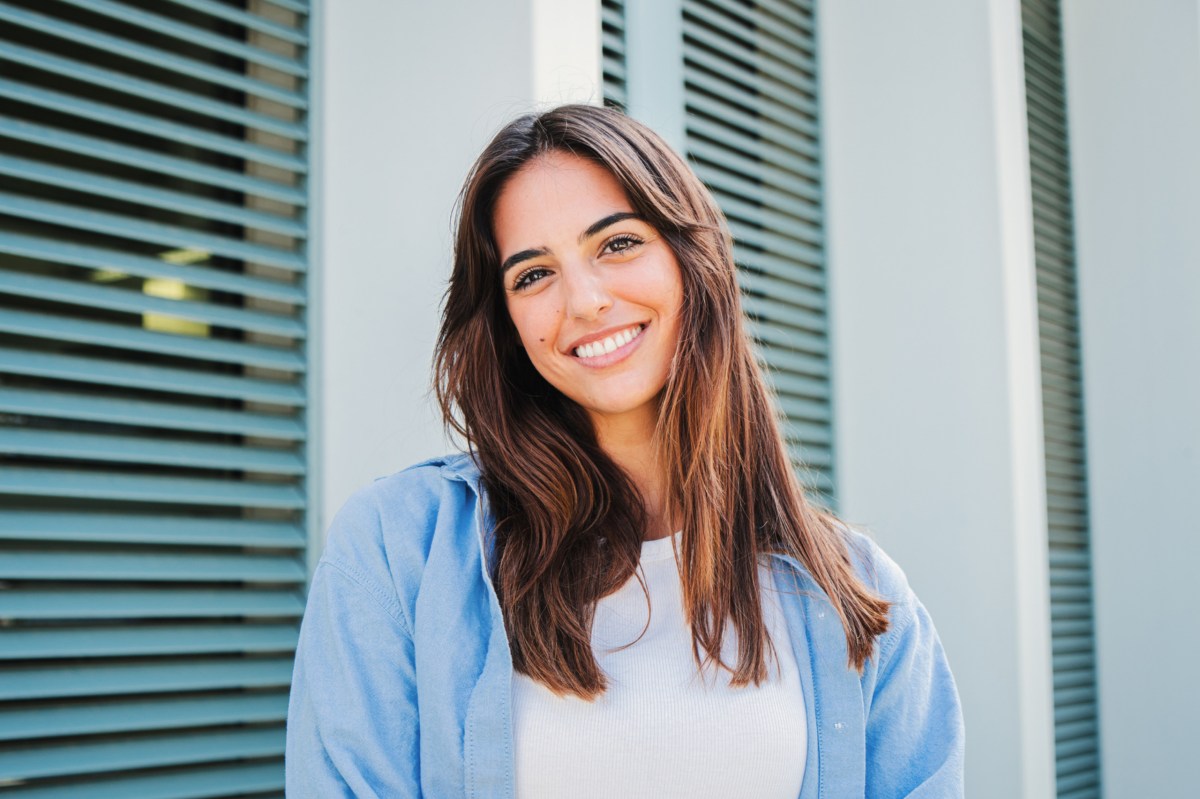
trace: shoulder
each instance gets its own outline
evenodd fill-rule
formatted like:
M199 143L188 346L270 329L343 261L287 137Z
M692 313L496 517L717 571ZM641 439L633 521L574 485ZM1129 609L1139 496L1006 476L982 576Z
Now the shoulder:
M856 529L843 525L841 529L845 540L852 564L858 577L880 597L892 602L905 601L912 597L912 592L903 569L868 535Z
M474 502L477 490L478 472L468 455L454 454L430 459L378 479L354 493L335 515L328 529L321 562L337 569L373 590L395 591L399 585L418 582L430 549L438 535L454 535L474 520Z
M878 641L880 651L887 652L909 629L921 604L912 589L904 571L874 540L864 533L844 525L842 529L853 566L860 580L878 596L890 603L889 618L889 628Z

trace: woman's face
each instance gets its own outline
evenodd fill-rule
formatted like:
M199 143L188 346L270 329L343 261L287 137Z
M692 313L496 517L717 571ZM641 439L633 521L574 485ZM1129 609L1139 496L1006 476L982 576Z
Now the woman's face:
M560 392L587 410L599 424L624 418L653 424L658 396L669 375L678 340L683 287L675 253L654 228L636 214L620 185L605 168L575 155L555 151L536 158L511 177L499 195L493 215L493 229L499 251L506 305L521 342L536 370Z

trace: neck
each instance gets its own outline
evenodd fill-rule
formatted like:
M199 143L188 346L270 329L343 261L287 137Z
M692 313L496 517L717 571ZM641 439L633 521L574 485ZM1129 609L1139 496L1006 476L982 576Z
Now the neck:
M655 412L651 407L637 413L625 414L616 417L591 414L599 445L605 452L631 479L644 501L647 521L646 539L662 538L673 534L669 510L664 493L665 473L654 444Z

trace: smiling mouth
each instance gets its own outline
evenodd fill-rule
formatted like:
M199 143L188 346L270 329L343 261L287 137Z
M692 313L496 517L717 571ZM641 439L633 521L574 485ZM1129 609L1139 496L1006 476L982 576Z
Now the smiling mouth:
M611 353L629 344L638 338L645 329L646 324L637 324L603 339L576 347L573 351L575 357L586 360L597 358Z

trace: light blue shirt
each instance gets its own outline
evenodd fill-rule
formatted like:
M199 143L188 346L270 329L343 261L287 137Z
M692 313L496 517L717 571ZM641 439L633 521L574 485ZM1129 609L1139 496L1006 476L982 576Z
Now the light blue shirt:
M336 516L312 583L297 651L288 718L286 763L289 797L513 797L512 662L501 611L485 565L482 530L491 524L477 468L466 455L437 458L380 480L356 494ZM896 564L868 539L854 532L851 550L861 577L892 604L889 631L879 639L862 675L848 667L844 629L827 599L803 566L781 554L774 572L804 690L808 729L807 766L799 799L962 797L964 727L955 684L932 622Z

